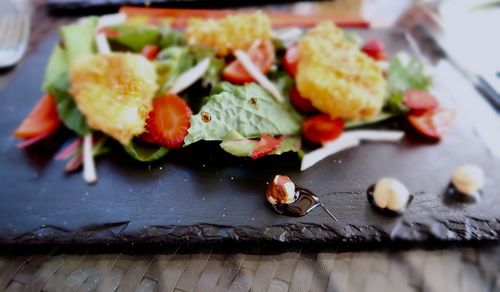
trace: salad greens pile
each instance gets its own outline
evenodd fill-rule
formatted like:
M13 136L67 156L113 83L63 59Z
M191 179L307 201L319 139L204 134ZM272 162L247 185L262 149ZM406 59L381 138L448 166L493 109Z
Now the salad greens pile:
M290 92L295 85L294 74L287 67L285 61L290 48L285 47L279 37L273 40L272 64L265 74L270 82L285 99L282 103L269 93L270 89L255 82L246 82L242 84L236 84L222 80L223 72L235 58L230 56L220 57L213 48L186 43L182 32L163 25L156 26L132 23L122 23L104 27L100 26L98 17L90 17L76 23L64 26L59 31L61 41L54 48L46 68L43 91L54 97L58 116L64 125L80 137L96 131L90 128L85 117L79 109L70 91L69 77L72 61L82 55L98 53L98 43L95 33L104 33L112 52L126 52L134 54L141 54L152 61L156 69L158 90L156 94L157 98L170 91L179 79L200 63L208 64L202 75L187 89L178 94L194 111L189 120L189 127L183 139L183 147L188 146L199 141L219 141L221 148L229 154L239 157L252 157L264 147L271 143L274 147L263 155L279 155L286 152L295 152L302 156L301 144L304 121L312 115L300 114L297 108L303 112L291 99ZM345 128L358 127L377 122L396 116L408 114L411 110L404 101L406 91L410 89L429 90L432 81L423 64L401 53L390 61L386 74L387 94L384 108L377 117L368 121L346 122ZM161 158L171 151L163 146L147 142L144 136L134 138L128 145L122 145L125 153L134 159L142 162L153 161ZM103 133L95 133L102 138L94 143L94 156L109 151L110 140ZM144 53L148 48L153 55L152 59ZM355 39L355 35L348 33L346 38Z

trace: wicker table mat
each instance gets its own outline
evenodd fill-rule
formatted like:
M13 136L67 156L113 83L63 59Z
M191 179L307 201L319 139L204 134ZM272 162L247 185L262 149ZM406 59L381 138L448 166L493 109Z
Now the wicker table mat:
M500 291L500 247L490 245L482 248L466 248L427 251L419 250L390 252L386 251L368 252L319 253L315 254L294 252L275 255L226 254L205 253L195 254L133 255L119 252L112 254L94 254L84 250L70 254L60 253L57 249L45 254L29 255L16 255L0 254L0 291L188 291L360 291ZM72 18L51 18L40 0L36 0L28 55L36 50L38 45L45 37L53 33L59 25L69 22ZM9 73L0 75L0 81L6 82L16 69Z

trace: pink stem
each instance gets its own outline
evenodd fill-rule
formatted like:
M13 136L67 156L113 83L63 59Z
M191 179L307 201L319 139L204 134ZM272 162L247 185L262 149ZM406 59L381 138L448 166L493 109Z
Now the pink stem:
M54 158L56 160L64 160L68 158L72 155L77 151L81 144L81 139L79 138L77 138L70 144L65 148L58 153Z
M66 172L73 172L80 168L83 163L83 156L81 152L76 155L66 164L65 169Z
M25 148L40 141L49 136L53 134L56 131L52 131L44 133L43 133L31 138L27 139L16 144L16 147L19 148Z

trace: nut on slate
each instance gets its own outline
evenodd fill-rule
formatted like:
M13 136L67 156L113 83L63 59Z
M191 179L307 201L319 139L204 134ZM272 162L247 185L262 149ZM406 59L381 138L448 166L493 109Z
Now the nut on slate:
M280 204L287 204L293 202L295 199L295 184L291 181L289 177L282 175L276 175L272 181L269 185L267 189L266 196L267 200L273 205Z
M392 211L398 212L403 211L409 201L410 195L409 191L402 183L397 180L393 178L381 178L375 185L373 193L373 198L376 205L381 208L386 208Z
M479 166L471 164L466 164L456 168L453 172L452 177L452 183L455 188L460 192L467 195L472 195L482 189L484 185L485 181L484 174L482 170Z

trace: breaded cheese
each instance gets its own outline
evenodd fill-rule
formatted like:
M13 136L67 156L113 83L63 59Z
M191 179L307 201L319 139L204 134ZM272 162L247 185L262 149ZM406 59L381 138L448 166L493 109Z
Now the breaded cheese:
M218 55L225 56L238 49L247 50L257 40L269 40L272 36L272 29L269 17L258 11L250 14L243 14L231 15L219 20L200 20L192 21L187 28L185 34L186 41L190 44L196 44L214 48Z
M298 90L302 96L310 100L315 107L321 111L328 114L333 118L341 118L347 120L365 120L375 117L380 111L383 105L386 87L385 79L379 66L375 61L360 51L355 42L347 39L341 29L329 22L320 24L309 31L305 37L299 42L299 60L296 81Z
M149 61L141 55L126 53L113 53L97 55L83 55L72 62L70 76L71 86L70 90L78 107L85 117L90 127L102 131L123 144L128 144L134 136L141 134L145 129L145 124L149 113L152 109L152 101L158 88L156 81L157 77L154 64Z

